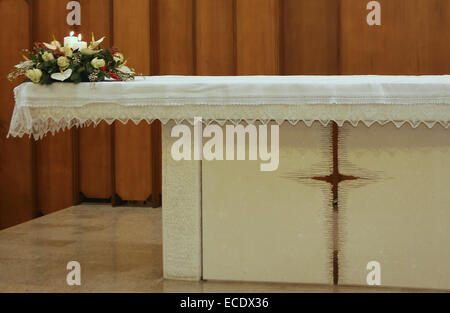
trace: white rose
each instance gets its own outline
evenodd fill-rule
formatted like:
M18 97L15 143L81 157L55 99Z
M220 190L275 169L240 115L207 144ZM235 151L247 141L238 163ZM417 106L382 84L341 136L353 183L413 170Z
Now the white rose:
M61 47L61 50L64 54L66 57L71 57L73 56L73 52L71 48L69 47L63 47L62 49Z
M105 60L96 58L95 58L91 61L91 65L95 68L98 69L104 67L105 65Z
M68 67L69 67L70 64L70 60L66 57L64 56L62 56L58 58L57 61L58 66L63 70L64 70Z
M116 53L113 57L113 58L116 62L123 63L124 59L124 57L122 53Z
M42 59L47 62L47 61L51 61L54 60L54 57L52 53L46 52L42 55Z
M39 83L41 79L42 75L42 71L39 69L31 69L26 71L25 76L31 80L31 81L35 83Z

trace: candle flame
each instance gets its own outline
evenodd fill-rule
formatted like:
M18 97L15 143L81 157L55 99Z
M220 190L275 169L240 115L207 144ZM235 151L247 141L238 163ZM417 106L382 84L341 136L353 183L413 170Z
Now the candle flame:
M72 36L76 33L73 31L72 31L70 32L70 36Z
M80 33L78 36L78 40L81 41L82 41L82 36Z

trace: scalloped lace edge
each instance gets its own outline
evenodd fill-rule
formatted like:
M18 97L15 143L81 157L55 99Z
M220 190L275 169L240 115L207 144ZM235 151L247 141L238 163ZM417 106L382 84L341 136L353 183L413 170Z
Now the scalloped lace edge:
M28 135L36 140L43 139L49 132L53 135L60 131L69 130L75 127L78 128L94 125L95 127L103 121L111 126L116 120L126 125L130 120L137 125L143 121L145 121L149 124L153 123L155 120L159 120L164 125L173 120L176 124L187 123L194 126L194 119L173 119L151 118L141 118L137 119L133 118L97 118L99 119L61 118L58 119L50 117L46 119L37 118L33 119L31 128L25 127L23 123L15 126L12 124L7 137L21 137ZM447 129L450 128L450 121L426 121L422 120L418 121L374 120L353 120L317 119L313 120L297 119L291 119L287 118L283 119L232 119L227 118L225 119L208 119L202 121L204 125L208 125L216 123L222 126L227 123L231 123L235 125L242 123L253 124L257 122L264 124L274 122L280 125L287 122L294 126L301 122L310 128L316 121L326 127L333 121L341 128L346 122L355 127L361 123L370 128L373 124L385 125L391 122L395 127L400 128L405 125L410 125L413 129L423 125L431 129L438 124Z

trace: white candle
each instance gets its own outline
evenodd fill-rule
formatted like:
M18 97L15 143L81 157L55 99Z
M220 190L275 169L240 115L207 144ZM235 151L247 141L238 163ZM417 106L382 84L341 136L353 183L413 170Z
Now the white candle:
M73 48L74 45L78 43L78 38L75 36L73 36L74 34L73 30L71 33L70 31L70 36L65 37L64 40L64 46L66 47Z
M78 40L76 45L72 48L75 50L78 49L80 50L86 48L87 48L87 42L83 41L82 40L82 36L83 35L79 34L77 40Z
M73 51L74 49L74 51L78 49L79 50L83 50L81 49L87 48L87 43L83 41L75 43L71 47Z

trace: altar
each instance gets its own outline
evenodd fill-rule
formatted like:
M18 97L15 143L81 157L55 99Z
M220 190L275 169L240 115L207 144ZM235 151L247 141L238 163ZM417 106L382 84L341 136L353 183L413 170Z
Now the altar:
M15 88L16 103L8 135L16 137L27 135L39 140L44 136L65 129L106 122L162 122L163 260L165 278L188 280L223 280L354 285L368 285L373 263L378 265L379 284L384 286L441 289L450 289L450 132L450 76L239 76L233 77L156 76L136 78L133 82L109 82L70 84L58 83L44 87L27 82ZM203 147L190 140L193 159L174 159L173 148L181 138L174 128L181 125L197 139L203 136L203 144L207 141L204 128L213 124L215 133L227 134L227 126L242 125L249 143L252 132L248 125L265 126L267 142L277 140L278 165L271 170L261 171L261 164L268 160L250 159L252 144L220 138L225 147L242 148L244 158L204 158ZM261 132L256 142L261 145Z

